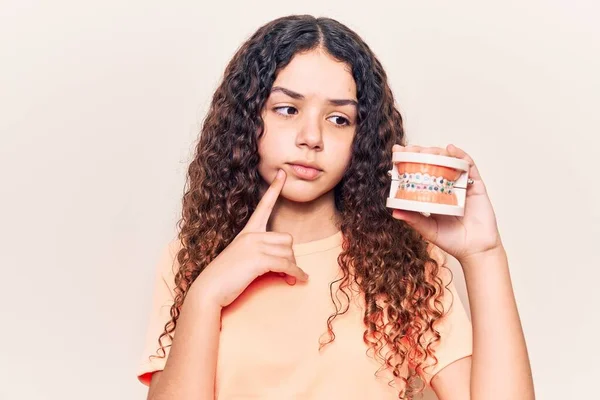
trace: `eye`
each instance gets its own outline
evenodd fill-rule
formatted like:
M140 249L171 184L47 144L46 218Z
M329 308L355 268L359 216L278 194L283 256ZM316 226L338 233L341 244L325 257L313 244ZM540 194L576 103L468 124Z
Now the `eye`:
M273 110L279 114L280 114L286 117L297 114L298 110L294 107L290 106L282 106L278 107L275 107Z
M333 120L332 121L337 127L341 127L350 125L350 121L348 119L338 115L335 115L327 119Z

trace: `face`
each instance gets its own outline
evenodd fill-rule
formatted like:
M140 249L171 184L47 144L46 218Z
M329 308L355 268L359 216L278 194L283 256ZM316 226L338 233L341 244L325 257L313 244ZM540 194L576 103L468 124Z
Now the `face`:
M268 183L272 182L279 168L284 169L287 175L286 181L280 196L293 201L306 202L316 199L332 190L343 176L351 157L351 146L356 131L357 105L356 86L348 65L335 60L321 49L295 55L291 61L277 76L262 114L265 130L258 144L260 159L258 170L261 176Z

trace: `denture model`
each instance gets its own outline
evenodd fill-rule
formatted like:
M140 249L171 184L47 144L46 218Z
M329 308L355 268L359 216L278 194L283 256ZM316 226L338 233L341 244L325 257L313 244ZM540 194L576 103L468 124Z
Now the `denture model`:
M466 198L466 188L468 180L468 171L469 165L467 161L453 157L424 153L400 152L394 152L392 158L394 166L388 173L391 177L391 184L389 196L386 202L386 207L420 212L425 215L434 214L440 214L458 216L464 216L464 209Z

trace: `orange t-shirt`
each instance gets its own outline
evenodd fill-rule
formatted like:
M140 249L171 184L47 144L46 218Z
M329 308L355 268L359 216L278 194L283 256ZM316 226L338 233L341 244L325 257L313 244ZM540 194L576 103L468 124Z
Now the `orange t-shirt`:
M326 320L335 310L330 295L329 283L342 276L337 258L342 249L342 232L315 241L292 245L298 265L309 274L309 281L291 286L276 274L267 274L258 278L229 306L223 310L215 386L215 399L249 398L278 400L285 399L396 399L401 385L388 369L382 368L380 360L373 358L373 353L363 341L364 297L356 295L352 296L348 312L337 316L332 324L335 340L319 350L319 338L325 343L328 339ZM166 358L148 358L157 354L158 338L169 319L169 309L173 301L174 260L177 250L176 242L172 242L163 252L157 269L152 308L142 360L137 371L138 379L148 386L152 372L164 369ZM470 321L452 283L447 287L453 292L454 302L449 313L436 326L441 335L435 351L438 362L434 367L418 373L428 386L435 374L454 361L472 354L472 330ZM338 291L338 309L343 310L348 302L343 293ZM451 299L446 291L443 302L446 310ZM409 368L405 365L401 372L406 377ZM387 384L394 379L393 387Z

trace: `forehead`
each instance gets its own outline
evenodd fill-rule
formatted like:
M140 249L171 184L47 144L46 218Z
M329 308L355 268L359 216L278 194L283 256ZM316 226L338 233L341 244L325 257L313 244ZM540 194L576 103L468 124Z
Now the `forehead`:
M347 98L356 99L356 85L351 73L350 66L343 62L338 61L321 49L316 49L308 52L296 54L287 66L280 71L277 76L273 86L282 86L288 89L296 91L307 96L315 95L320 97L329 98Z

